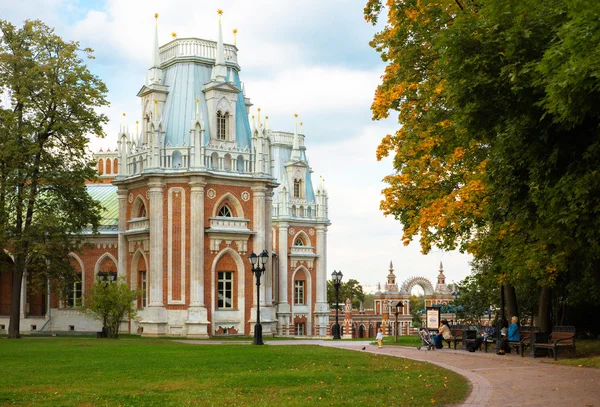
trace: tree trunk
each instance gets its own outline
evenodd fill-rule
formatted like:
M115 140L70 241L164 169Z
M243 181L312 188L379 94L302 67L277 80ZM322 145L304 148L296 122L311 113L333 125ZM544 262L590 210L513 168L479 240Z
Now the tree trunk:
M511 321L509 320L514 316L519 317L518 306L516 295L515 287L511 285L505 285L504 288L505 297L507 310L507 320Z
M551 314L551 294L552 296L551 288L547 287L542 287L540 292L540 296L538 316L538 325L540 329L540 332L545 332L549 333L552 331Z
M19 261L15 261L13 271L12 291L11 308L8 335L8 339L14 339L21 338L20 333L20 318L21 308L20 310L21 300L22 284L24 272L23 262Z

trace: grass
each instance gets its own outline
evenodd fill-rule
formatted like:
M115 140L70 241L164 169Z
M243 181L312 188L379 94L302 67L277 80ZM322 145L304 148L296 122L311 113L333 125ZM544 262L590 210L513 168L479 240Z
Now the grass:
M600 368L600 340L586 339L578 340L576 342L576 352L574 356L572 351L558 349L558 361L554 363L563 365L572 366L585 367Z
M69 337L53 338L24 338L20 340L0 339L0 359L4 373L0 390L0 406L7 406L253 406L360 406L372 404L414 406L456 404L464 400L468 387L466 380L459 375L430 364L374 354L308 345L258 346L234 344L193 345L170 341L139 338L126 338L115 340Z

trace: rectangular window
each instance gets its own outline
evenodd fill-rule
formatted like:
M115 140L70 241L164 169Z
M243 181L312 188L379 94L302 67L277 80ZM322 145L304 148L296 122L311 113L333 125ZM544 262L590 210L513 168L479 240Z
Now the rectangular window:
M294 286L295 287L294 292L294 303L297 304L305 304L305 299L304 301L305 293L305 281L303 280L296 280Z
M305 334L305 324L303 323L296 323L295 326L296 336L304 336Z
M75 280L70 288L69 286L69 291L67 301L67 307L78 307L82 305L82 287L81 276L79 275L76 281Z
M218 113L217 111L217 139L220 140L226 140L227 138L227 123L229 116L228 112L223 114L219 111Z
M141 308L145 308L147 305L147 276L146 271L140 271L140 289L142 293L141 294Z
M294 181L294 198L298 198L297 199L301 197L300 192L301 181L297 179L295 180Z
M219 271L218 274L218 290L217 295L218 299L217 303L217 307L223 309L233 309L233 271Z

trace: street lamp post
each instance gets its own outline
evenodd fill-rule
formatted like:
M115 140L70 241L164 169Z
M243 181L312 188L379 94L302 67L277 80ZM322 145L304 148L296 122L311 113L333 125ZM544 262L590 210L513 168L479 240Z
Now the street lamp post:
M260 279L262 275L266 269L266 265L269 256L266 250L263 250L260 255L256 255L253 251L249 256L249 259L252 267L252 271L256 278L257 298L257 310L256 323L254 329L254 337L253 344L258 345L263 345L262 334L262 326L260 320Z
M340 332L340 328L338 319L339 303L339 289L343 275L341 271L334 271L332 274L332 280L336 290L336 314L335 323L333 331L333 339L341 339Z
M403 308L403 303L400 301L398 301L395 305L395 337L394 342L397 343L398 341L398 316L400 312L400 309Z
M504 310L505 304L504 287L502 284L500 287L500 307L497 324L497 336L498 340L496 342L495 348L495 352L498 352L501 348L501 344L502 340L501 331L504 326L505 316Z

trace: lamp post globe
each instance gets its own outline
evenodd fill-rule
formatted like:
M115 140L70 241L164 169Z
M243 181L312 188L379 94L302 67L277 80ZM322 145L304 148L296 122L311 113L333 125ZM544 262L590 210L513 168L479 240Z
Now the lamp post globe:
M333 339L341 339L340 333L340 329L338 317L339 309L339 289L343 275L341 271L334 271L332 274L332 279L334 286L336 290L336 312L335 323L333 327Z
M266 264L268 260L269 256L267 251L263 250L260 255L256 255L253 251L248 257L251 264L251 269L256 279L257 307L256 323L254 329L254 337L253 344L258 345L263 345L262 332L262 326L260 320L260 280L262 275L266 269Z

